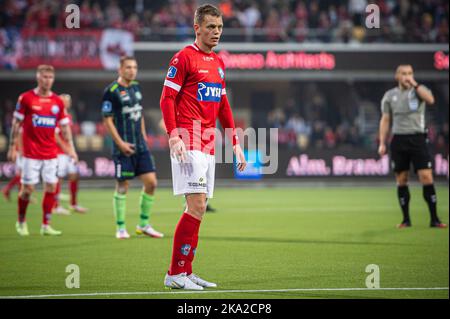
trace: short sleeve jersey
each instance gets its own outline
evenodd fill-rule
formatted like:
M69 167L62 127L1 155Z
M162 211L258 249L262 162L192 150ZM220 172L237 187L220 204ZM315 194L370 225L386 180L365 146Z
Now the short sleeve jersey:
M37 94L36 90L29 90L19 96L14 115L17 119L23 122L23 156L33 159L44 160L53 159L57 157L58 149L55 137L55 130L58 124L67 125L69 121L64 108L63 102L59 96L53 92L48 96L44 97Z

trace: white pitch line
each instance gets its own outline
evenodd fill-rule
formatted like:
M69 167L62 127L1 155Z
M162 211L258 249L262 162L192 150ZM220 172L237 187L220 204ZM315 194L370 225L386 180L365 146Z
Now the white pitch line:
M430 287L426 288L408 287L404 287L402 288L311 288L277 289L255 290L215 290L193 291L188 291L152 292L111 292L91 293L69 294L28 295L20 296L0 296L0 299L19 299L42 298L65 297L85 297L96 296L139 295L163 295L186 294L231 293L254 293L277 292L310 292L333 291L415 291L438 290L449 290L449 287Z

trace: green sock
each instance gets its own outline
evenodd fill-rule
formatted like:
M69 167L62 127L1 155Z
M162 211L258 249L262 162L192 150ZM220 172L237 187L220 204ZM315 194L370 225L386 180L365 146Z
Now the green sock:
M149 222L149 218L154 201L154 197L153 195L149 195L144 192L142 192L140 198L140 225L141 227L145 227Z
M116 223L119 229L125 229L125 223L126 203L126 195L124 195L120 194L116 192L114 193L113 206L114 212L116 219Z

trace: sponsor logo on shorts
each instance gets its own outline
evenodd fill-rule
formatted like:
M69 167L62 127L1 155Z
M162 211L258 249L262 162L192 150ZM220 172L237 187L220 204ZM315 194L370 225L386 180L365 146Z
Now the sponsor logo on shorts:
M192 188L205 188L207 187L206 183L196 182L188 182L188 186Z

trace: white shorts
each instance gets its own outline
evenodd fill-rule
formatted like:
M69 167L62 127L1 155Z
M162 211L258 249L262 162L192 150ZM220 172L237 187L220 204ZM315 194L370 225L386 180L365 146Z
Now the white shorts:
M43 160L39 160L23 157L23 168L21 178L21 183L27 185L35 185L39 183L41 175L44 182L50 184L55 184L58 182L57 173L57 159Z
M181 163L175 158L171 157L172 176L174 195L182 195L196 193L203 193L207 194L207 198L212 198L214 190L215 166L215 159L214 155L206 154L200 151L187 151L186 156L186 163Z
M20 175L23 170L23 157L21 155L17 155L15 165L15 173Z
M58 157L58 162L57 175L60 179L65 177L69 174L77 174L78 172L77 166L74 159L69 156L65 154L59 154Z

